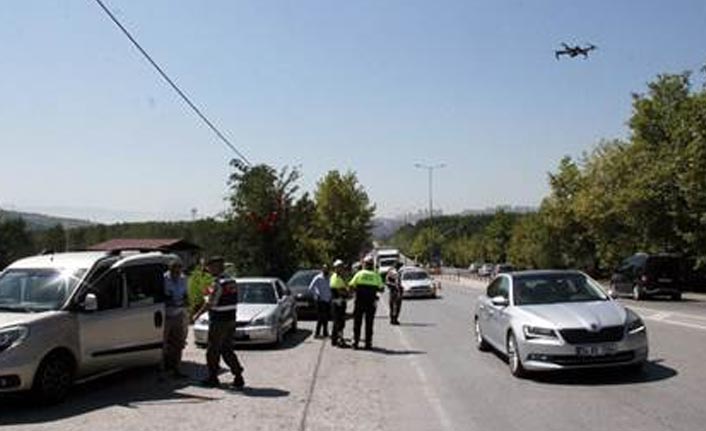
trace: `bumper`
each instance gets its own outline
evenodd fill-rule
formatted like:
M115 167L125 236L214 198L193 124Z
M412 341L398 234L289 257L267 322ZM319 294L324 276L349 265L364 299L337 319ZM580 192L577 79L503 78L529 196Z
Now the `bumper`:
M647 295L658 295L656 296L665 295L670 295L678 294L682 292L682 290L674 286L661 286L643 286L643 292Z
M245 327L237 327L233 339L234 344L242 345L259 344L269 344L277 342L277 330L275 327L267 326L259 326L257 327L251 326ZM208 345L208 326L202 325L194 326L194 338L196 346L205 347Z
M412 288L407 290L403 290L402 297L404 298L431 297L434 297L436 294L436 290L432 287L425 287L423 288Z
M41 358L37 355L31 355L23 351L23 345L21 345L6 351L0 353L0 393L22 391L31 389L32 383Z
M523 365L527 370L536 371L609 367L622 366L641 363L648 359L648 346L646 332L626 336L622 341L611 343L579 344L569 344L559 341L535 340L529 340L518 341L518 346L522 359ZM591 355L577 354L578 348L596 348L606 350L602 352L598 351Z

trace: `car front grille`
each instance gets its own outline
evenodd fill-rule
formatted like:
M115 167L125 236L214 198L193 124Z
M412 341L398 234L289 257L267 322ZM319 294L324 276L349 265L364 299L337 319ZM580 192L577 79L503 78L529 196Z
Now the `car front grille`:
M616 342L622 340L624 335L624 326L611 326L603 328L598 331L591 331L582 328L574 329L563 329L559 331L564 340L568 343L573 344L595 343L610 342Z
M544 361L566 366L596 365L605 364L618 364L632 361L635 357L634 352L623 352L611 355L591 356L558 355L548 355L543 359Z

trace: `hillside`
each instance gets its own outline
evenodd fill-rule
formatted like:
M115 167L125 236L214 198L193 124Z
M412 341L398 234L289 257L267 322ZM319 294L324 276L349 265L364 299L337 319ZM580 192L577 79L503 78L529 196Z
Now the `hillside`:
M70 218L52 216L41 214L13 211L0 209L0 218L13 219L21 218L26 222L31 230L46 230L59 224L68 229L83 227L94 225L92 222L85 220Z

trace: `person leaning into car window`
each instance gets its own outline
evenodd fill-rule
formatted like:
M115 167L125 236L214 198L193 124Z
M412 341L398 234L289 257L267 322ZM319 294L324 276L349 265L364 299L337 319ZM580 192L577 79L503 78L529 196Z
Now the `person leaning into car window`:
M244 387L243 368L233 350L232 341L235 333L236 323L236 313L238 298L238 293L235 279L224 273L224 259L220 257L212 257L206 262L206 270L214 277L214 281L210 288L206 301L202 307L192 318L192 322L196 321L200 315L207 311L209 315L208 344L206 355L209 375L202 383L205 387L218 387L220 383L218 378L221 356L230 369L234 377L232 387L239 390Z
M164 366L167 371L172 373L177 378L186 377L180 370L183 349L185 348L188 329L188 317L187 313L188 301L187 285L186 278L182 272L183 264L179 258L174 258L169 265L169 269L164 275L164 290L166 310L166 315L164 335Z

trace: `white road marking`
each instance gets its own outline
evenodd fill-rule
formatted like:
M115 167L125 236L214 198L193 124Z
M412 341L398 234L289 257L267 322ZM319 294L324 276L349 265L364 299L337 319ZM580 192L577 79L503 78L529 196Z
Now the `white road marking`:
M408 357L421 383L426 398L432 407L441 425L441 429L445 431L451 431L454 429L450 419L442 404L440 397L436 394L428 377L418 359L413 355L409 355ZM407 337L398 325L392 328L397 332L404 349L410 351L414 350ZM383 303L383 306L389 314L389 307Z

